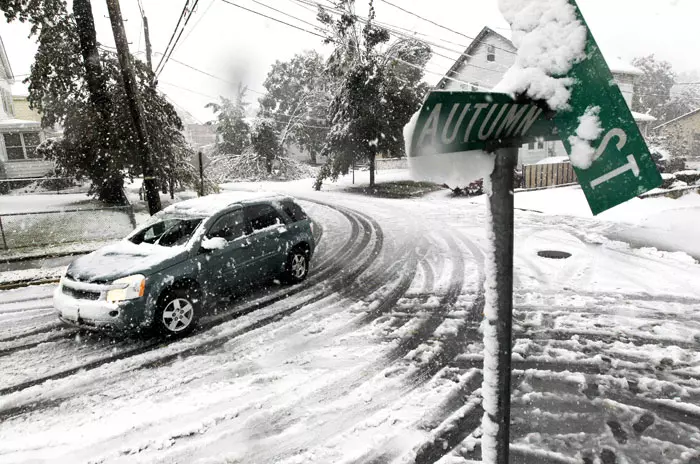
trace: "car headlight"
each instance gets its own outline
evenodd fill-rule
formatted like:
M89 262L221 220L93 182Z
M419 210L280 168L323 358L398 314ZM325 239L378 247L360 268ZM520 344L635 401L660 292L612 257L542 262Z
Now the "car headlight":
M121 278L113 282L113 285L122 287L120 288L112 289L107 292L106 298L108 302L112 303L139 298L144 295L145 291L146 278L142 275L134 275L122 278Z

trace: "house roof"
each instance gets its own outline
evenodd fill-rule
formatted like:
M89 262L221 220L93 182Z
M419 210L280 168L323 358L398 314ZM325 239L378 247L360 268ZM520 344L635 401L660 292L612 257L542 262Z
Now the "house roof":
M457 72L462 66L472 55L478 45L483 42L488 35L495 35L501 39L510 47L515 51L517 49L510 40L486 26L485 26L469 45L461 56L456 61L441 80L439 82L436 87L439 89L444 87L451 76L457 73Z
M0 36L0 61L2 62L3 66L7 71L8 75L8 78L11 82L14 81L14 77L12 69L8 58L5 49L4 44Z
M655 117L647 114L631 111L634 120L640 122L652 122L658 120Z
M660 125L653 128L652 130L656 130L666 126L674 123L680 120L698 113L700 113L700 108L691 111L670 121L664 123Z
M617 57L614 57L610 59L606 58L606 61L612 73L621 74L626 74L631 75L640 76L644 74L644 72L638 68L628 63Z

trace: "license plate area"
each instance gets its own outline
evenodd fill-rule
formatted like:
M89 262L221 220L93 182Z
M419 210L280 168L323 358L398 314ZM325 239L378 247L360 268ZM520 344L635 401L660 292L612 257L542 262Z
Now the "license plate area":
M78 305L74 305L76 306L68 306L64 308L63 309L62 314L64 318L72 320L77 322L79 318L79 309Z

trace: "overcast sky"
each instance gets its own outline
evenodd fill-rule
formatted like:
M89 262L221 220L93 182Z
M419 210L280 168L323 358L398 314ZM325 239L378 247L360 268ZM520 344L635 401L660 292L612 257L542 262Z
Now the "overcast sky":
M230 94L230 85L223 81L243 81L251 89L249 100L256 101L269 67L276 60L286 60L304 49L316 49L327 54L328 47L322 45L320 38L233 6L221 0L201 0L175 51L160 77L160 88L177 105L186 109L200 121L210 120L213 114L203 106L218 96ZM616 56L628 61L637 56L653 54L672 63L677 72L700 69L700 34L698 28L700 0L578 0L579 5L596 39L607 56ZM426 79L434 85L471 41L466 36L474 37L486 25L509 37L508 26L498 11L497 0L389 0L394 4L463 34L455 34L395 8L379 0L375 0L378 21L424 34L417 37L435 42L451 50L434 49L452 58L435 57L429 64ZM154 52L164 51L186 0L142 0L149 22ZM36 47L33 39L27 38L29 28L19 23L8 24L1 21L0 33L18 82L24 78L32 63ZM315 12L293 0L230 0L231 2L312 31L314 27L260 5L266 4L315 25ZM137 0L120 0L132 52L144 60L145 45ZM105 0L92 0L99 42L106 46L114 46ZM176 60L223 79L215 79L179 64ZM359 13L368 0L357 0ZM157 53L154 58L155 63L161 58Z

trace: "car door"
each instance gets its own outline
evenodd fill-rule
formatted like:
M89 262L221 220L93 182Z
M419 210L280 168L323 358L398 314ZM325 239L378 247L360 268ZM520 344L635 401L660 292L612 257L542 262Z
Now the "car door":
M252 229L251 242L254 249L255 260L252 265L253 271L259 279L276 275L282 271L286 257L286 245L288 232L283 218L277 210L271 204L258 204L244 207L246 217Z
M232 288L243 283L254 260L254 250L249 241L250 229L242 209L223 213L212 225L206 234L206 238L224 238L228 244L222 249L209 251L201 250L199 259L206 282L206 286L210 292L221 292Z

